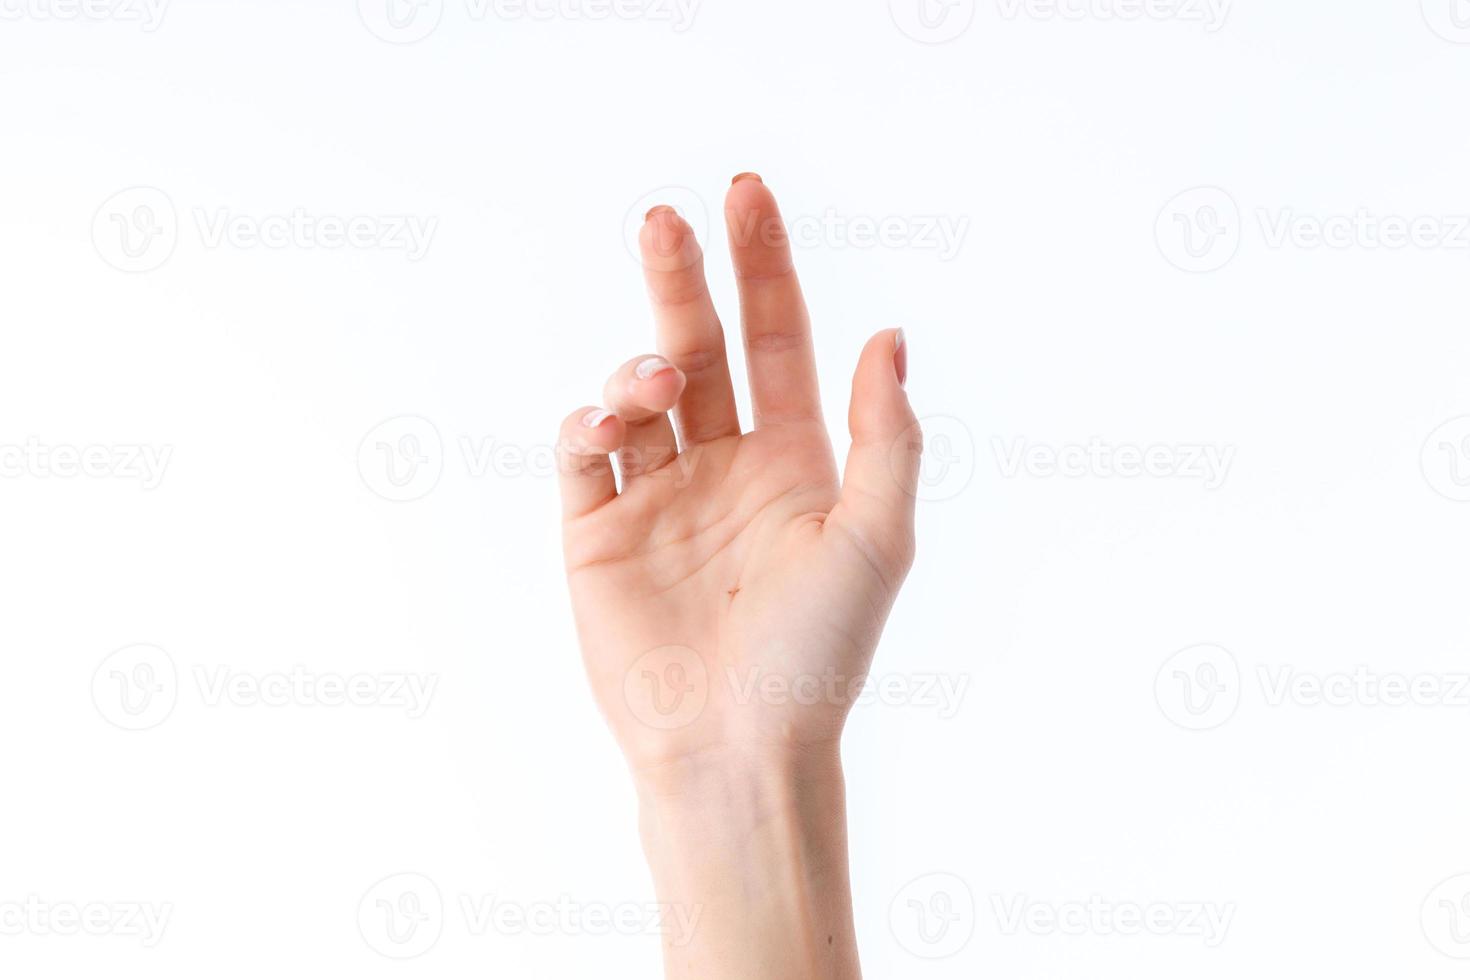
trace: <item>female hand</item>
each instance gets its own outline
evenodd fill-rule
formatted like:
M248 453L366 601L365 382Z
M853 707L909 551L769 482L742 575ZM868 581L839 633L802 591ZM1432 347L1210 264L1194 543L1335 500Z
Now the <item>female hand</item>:
M901 331L885 330L868 341L857 364L848 418L852 444L841 483L822 415L809 320L776 201L758 176L740 175L728 190L726 209L755 423L749 432L739 426L722 328L705 282L702 253L690 226L670 208L655 208L646 219L639 241L657 326L659 353L631 357L606 383L603 408L582 407L566 418L561 433L565 560L577 626L590 683L644 795L645 839L662 893L703 909L695 939L675 949L665 935L670 975L822 977L857 975L847 891L838 743L845 717L865 678L885 620L914 556L914 488L922 444L904 389L907 355ZM738 888L725 872L703 882L685 858L742 875ZM609 456L617 455L623 485L616 487ZM759 915L749 908L753 891L765 897ZM698 858L687 854L692 834L703 846Z

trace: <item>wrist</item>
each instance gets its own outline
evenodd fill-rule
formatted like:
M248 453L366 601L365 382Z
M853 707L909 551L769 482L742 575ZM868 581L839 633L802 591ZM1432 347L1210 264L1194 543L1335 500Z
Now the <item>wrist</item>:
M713 969L699 976L762 976L844 978L859 976L848 879L844 784L836 743L829 745L732 753L724 751L638 771L643 841L661 903L679 908L686 920L698 923L686 947L667 949L671 977L678 962L742 962L749 972L725 973ZM754 971L747 959L751 946L746 929L781 938L771 953L778 958Z
M715 817L724 811L748 812L750 806L788 797L798 788L841 788L843 781L839 745L834 741L811 744L753 744L736 747L723 746L651 763L633 764L633 775L642 809L673 813L699 811Z
M657 876L663 863L682 861L702 850L712 855L735 855L765 846L784 847L783 841L801 841L805 846L822 847L829 840L845 840L845 785L836 745L812 748L710 753L640 771L635 777L640 801L640 822L644 848ZM710 855L698 858L708 864Z

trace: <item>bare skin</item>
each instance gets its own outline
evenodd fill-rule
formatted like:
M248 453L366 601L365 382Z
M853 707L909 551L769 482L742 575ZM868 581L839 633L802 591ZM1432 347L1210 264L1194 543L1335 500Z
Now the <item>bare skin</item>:
M721 328L705 282L702 253L689 225L669 208L650 212L639 239L661 352L630 359L606 383L603 408L583 407L566 418L561 431L565 558L574 611L590 683L639 785L644 843L661 902L678 906L693 928L664 936L666 975L671 978L854 978L860 975L852 921L839 742L850 704L870 666L884 622L913 559L913 494L921 446L904 387L908 356L900 331L886 330L871 338L858 361L849 412L852 445L841 481L821 412L810 324L776 202L759 177L741 174L730 187L726 207L754 416L754 430L741 432ZM612 455L622 471L621 490L614 481Z

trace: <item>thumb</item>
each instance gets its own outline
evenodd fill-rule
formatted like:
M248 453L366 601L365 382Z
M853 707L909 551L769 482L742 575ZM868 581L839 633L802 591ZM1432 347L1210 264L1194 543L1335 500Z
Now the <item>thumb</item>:
M901 579L912 563L914 547L914 504L922 450L922 435L904 389L907 372L908 351L902 330L886 330L874 336L865 346L854 375L848 425L853 439L846 465L840 501L827 518L855 539L882 572L894 581Z

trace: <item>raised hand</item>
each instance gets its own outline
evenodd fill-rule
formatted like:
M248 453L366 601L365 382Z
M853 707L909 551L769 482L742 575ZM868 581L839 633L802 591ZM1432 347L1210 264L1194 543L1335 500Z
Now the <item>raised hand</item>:
M668 886L705 908L697 942L669 951L669 975L683 975L678 954L699 959L687 976L856 976L844 862L833 851L833 831L804 826L802 783L836 809L840 841L841 785L837 750L843 722L871 662L884 622L914 556L913 495L921 447L919 431L905 393L907 353L900 330L884 330L868 341L858 361L848 413L852 444L841 483L821 411L810 324L777 203L758 176L737 176L725 200L755 424L741 432L722 332L705 280L702 252L689 225L669 207L648 214L639 240L657 327L659 353L632 357L607 380L602 407L578 408L562 424L564 541L568 579L584 658L595 694L638 780L645 804L645 837L663 896ZM804 940L770 937L787 952L767 972L751 972L760 955L726 917L720 882L696 886L671 855L686 846L675 827L689 819L736 850L750 848L761 833L746 821L763 812L760 831L791 821L785 832L806 840L812 857L787 875L817 874L838 905L817 918L840 920ZM783 885L766 895L770 906L811 920L811 896L792 895ZM779 852L798 845L777 838L765 842ZM749 812L731 814L734 792Z

